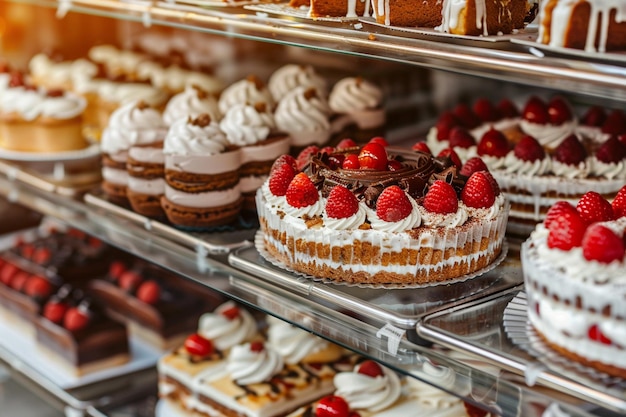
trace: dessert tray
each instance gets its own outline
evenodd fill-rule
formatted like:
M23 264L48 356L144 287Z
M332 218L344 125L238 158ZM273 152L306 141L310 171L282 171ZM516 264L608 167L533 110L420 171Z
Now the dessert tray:
M528 47L531 53L541 57L549 55L560 57L599 61L615 64L626 64L626 51L602 52L589 52L579 49L553 46L537 42L536 39L536 35L528 38L511 38L512 43Z

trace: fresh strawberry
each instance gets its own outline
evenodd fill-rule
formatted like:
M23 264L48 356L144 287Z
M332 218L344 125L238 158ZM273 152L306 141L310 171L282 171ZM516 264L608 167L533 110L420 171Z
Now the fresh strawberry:
M276 159L272 165L270 171L270 175L277 169L283 165L287 164L291 166L292 167L294 172L297 171L297 166L296 159L292 156L288 154L283 154Z
M452 148L446 148L441 151L437 156L437 157L442 158L449 158L456 167L458 171L459 170L461 169L462 163L459 156L458 155Z
M584 221L577 212L564 212L552 221L549 230L547 242L548 247L568 251L575 247L581 246L584 233L586 229L586 225Z
M341 219L342 218L347 218L355 214L358 210L359 203L354 194L342 185L337 185L330 191L326 205L326 213L329 218Z
M31 275L25 285L25 293L29 296L33 298L42 300L50 296L54 289L52 285L48 280L43 277L35 275Z
M7 262L8 263L5 263L0 271L0 281L4 284L8 286L9 286L13 278L17 273L20 269L18 267L11 263Z
M359 161L358 159L358 155L354 154L347 154L342 164L342 169L359 169L360 167Z
M318 153L320 149L314 145L310 145L302 150L299 154L296 159L297 170L302 171L309 162L310 158Z
M619 218L625 216L626 216L626 185L620 189L611 203L613 211L615 218ZM3 277L0 273L0 279Z
M522 112L522 117L529 122L544 125L549 123L550 118L546 104L539 98L533 95L528 101Z
M488 155L486 156L502 157L506 156L509 151L509 145L507 140L503 133L497 130L492 127L492 128L483 135L477 147L477 152L479 156Z
M383 190L377 200L376 207L376 213L380 219L389 222L396 222L405 218L411 214L413 208L409 199L405 192L396 185L393 185Z
M136 297L143 302L151 305L156 304L160 300L161 296L161 289L157 282L151 280L147 280L140 284L137 290Z
M473 108L474 113L484 122L493 122L499 120L501 117L498 110L488 99L484 98L480 98L474 103Z
M337 149L342 149L355 147L358 145L357 144L353 139L347 138L345 138L341 140L336 146Z
M552 223L556 218L560 216L565 212L572 212L578 214L577 210L573 205L566 201L559 201L553 205L548 211L545 218L544 222L544 226L548 229L550 228Z
M452 128L461 124L460 120L450 112L444 112L439 118L435 126L437 130L437 138L439 141L448 140L449 138L450 131Z
M80 307L70 307L66 312L64 316L63 322L63 326L68 330L74 332L83 329L88 325L89 321L89 316L85 309Z
M586 156L587 156L585 148L576 136L573 133L560 143L553 153L553 158L557 161L569 165L577 165L585 160Z
M268 187L273 196L284 196L286 193L289 185L295 176L296 172L290 164L286 163L276 168L271 174L269 178Z
M453 187L449 184L441 180L436 180L430 187L424 198L423 204L424 208L430 212L442 214L446 214L455 213L458 208L458 202L457 195Z
M366 360L359 365L357 373L365 375L375 378L380 376L384 376L384 372L380 365L376 362L372 360Z
M51 250L45 247L39 247L41 248L37 248L33 254L33 261L41 265L46 265L49 261L51 258Z
M597 222L613 220L614 216L613 211L610 203L606 200L597 192L590 191L584 194L579 201L576 208L583 220L589 224Z
M474 172L483 171L488 171L488 168L484 162L480 157L473 157L466 161L466 162L460 170L460 174L467 177L471 176Z
M143 280L142 276L136 271L130 270L123 273L120 277L118 283L119 287L124 290L128 292L133 292L140 284Z
M328 146L321 148L319 151L320 154L326 154L330 155L330 154L335 152L335 148L330 146Z
M389 144L384 137L379 136L371 138L368 143L376 143L384 147L390 146L389 145Z
M588 335L589 339L600 343L606 345L611 345L612 341L605 335L602 332L597 324L593 324L588 330Z
M69 306L65 303L55 299L50 299L45 305L42 313L44 317L52 322L60 325L63 321L66 313L69 308Z
M532 162L543 159L545 156L545 152L542 146L536 139L528 135L524 135L521 139L516 145L514 149L514 153L516 157L524 161Z
M428 146L425 141L420 141L416 143L412 146L412 150L432 155L432 152Z
M561 125L573 119L572 112L569 105L564 98L558 96L553 98L548 105L548 112L550 123L556 125Z
M110 264L108 272L108 275L112 280L117 281L122 274L126 271L126 266L123 262L119 261L115 261Z
M467 104L462 103L456 106L454 110L454 114L458 120L460 120L462 125L470 129L473 129L481 124L481 120L472 110Z
M464 148L469 148L476 145L475 140L466 128L460 126L456 126L451 130L449 140L449 144L451 148L457 147Z
M387 170L390 171L398 171L404 168L403 164L399 161L394 159L392 159L388 161L387 166Z
M104 244L101 240L95 237L88 236L87 243L88 244L90 248L97 249L103 246Z
M361 169L370 169L375 170L382 171L386 170L388 161L387 154L385 148L381 145L377 143L367 143L361 150L358 156L359 164Z
M25 290L26 284L30 278L30 274L27 271L19 270L13 277L10 283L11 288L12 288L17 291L21 292Z
M330 395L320 399L317 404L315 412L315 417L350 417L350 411L348 403L341 397L334 395Z
M233 305L221 311L220 312L221 315L232 321L233 320L239 317L240 317L240 311L239 307L233 304Z
M184 342L184 346L187 352L192 355L202 357L206 357L210 355L214 352L214 346L212 341L203 337L200 334L196 333L195 334L189 335Z
M618 135L626 133L626 116L622 110L613 110L607 117L601 128L602 132L607 134L614 135Z
M480 171L482 172L476 172L469 177L461 193L461 199L466 206L474 208L487 208L492 206L495 201L495 193L488 178L487 177L488 173Z
M20 245L20 252L23 258L28 259L32 259L32 255L33 256L35 251L35 247L31 244L28 244L24 243L26 244Z
M486 417L489 413L485 410L470 403L464 401L464 406L468 417Z
M501 191L498 183L493 176L489 171L483 171L486 178L490 183L492 189L496 197L500 195Z
M502 117L510 119L511 118L515 118L519 116L519 111L513 102L507 99L503 99L497 104L497 109Z
M345 155L340 153L333 153L328 156L328 166L332 169L334 170L342 167L345 159Z
M598 127L602 126L607 118L606 113L603 107L597 106L590 107L582 118L582 124L587 126Z
M621 236L616 235L612 230L601 224L594 224L589 227L584 235L582 242L583 256L588 260L593 260L607 264L614 261L623 262L625 253L624 242Z
M597 149L596 154L596 158L600 161L608 164L611 163L617 163L621 161L626 158L626 144L622 143L617 137L613 136L607 140Z
M257 353L262 352L265 348L264 343L261 341L254 341L250 343L250 351Z
M319 200L319 194L317 189L306 174L300 173L293 178L288 187L285 195L287 203L293 207L297 208L301 208L309 206L315 203Z

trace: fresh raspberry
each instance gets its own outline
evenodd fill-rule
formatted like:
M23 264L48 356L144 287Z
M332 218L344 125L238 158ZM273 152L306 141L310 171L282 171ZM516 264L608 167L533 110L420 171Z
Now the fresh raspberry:
M10 283L10 287L14 289L16 291L21 292L25 290L26 284L30 278L30 274L27 271L19 270L13 277Z
M202 357L206 357L210 355L214 352L214 346L212 341L203 337L200 334L196 333L195 334L189 335L185 341L184 346L188 353L192 355Z
M487 177L485 172L476 172L470 176L463 189L461 195L461 199L466 206L474 208L487 208L492 206L495 201L495 193L488 178Z
M457 147L464 148L469 148L476 145L475 140L466 128L459 126L452 128L449 139L449 144L451 148Z
M108 275L111 279L117 281L122 274L122 273L126 271L126 266L123 262L119 261L115 261L110 264L109 268Z
M10 286L10 284L15 275L19 272L19 268L15 265L11 263L8 262L3 265L1 270L0 271L0 282L8 286Z
M293 178L288 187L285 194L287 203L293 207L297 208L301 208L309 206L315 203L319 200L319 194L317 189L306 174L300 173Z
M366 360L359 365L357 373L365 375L375 378L380 376L384 376L384 372L380 365L376 362L372 360Z
M456 106L454 110L454 115L460 120L462 125L470 129L473 129L481 124L481 120L472 110L467 104L462 103Z
M616 235L612 230L601 224L592 224L587 230L582 240L583 257L588 260L593 260L607 264L614 261L623 262L625 251L624 246L624 242L621 236Z
M498 110L488 99L484 98L480 98L474 103L473 108L474 113L484 122L493 122L499 120L501 116Z
M374 137L367 142L370 143L376 143L384 147L390 146L389 145L389 144L386 140L386 139L380 136L376 136L378 137Z
M565 212L572 212L578 214L577 210L573 205L566 201L559 201L553 205L548 211L545 218L544 223L545 228L549 229L552 223L556 218L560 216Z
M239 317L240 317L240 309L235 305L233 305L221 311L220 314L225 317L229 320L233 320Z
M549 248L555 248L567 251L571 250L572 248L581 246L584 233L586 229L586 225L584 221L577 212L564 212L553 220L549 229L547 244Z
M412 150L432 155L432 152L428 146L425 141L420 141L416 143L412 146Z
M458 208L458 199L454 188L449 184L441 180L436 180L430 187L424 198L423 204L424 208L430 212L442 214L446 214L455 213Z
M488 413L487 411L470 403L466 402L464 402L464 406L468 417L485 417L489 414Z
M621 161L626 158L626 144L622 143L617 137L613 136L607 140L597 149L596 154L596 158L600 161L608 164L611 163L617 163Z
M63 322L65 314L69 308L67 304L58 300L49 300L45 305L43 309L42 315L47 319L54 323L59 324Z
M275 196L284 196L286 193L289 185L295 176L296 172L290 164L283 164L274 170L270 175L268 185L270 192Z
M507 99L503 99L497 104L497 109L503 118L515 118L519 116L519 111L513 102Z
M291 166L292 167L294 172L297 171L297 166L296 159L292 156L288 154L283 154L276 159L272 165L270 171L270 175L277 169L283 165L287 164Z
M572 112L569 105L564 98L558 96L553 98L548 105L548 112L550 123L554 125L561 125L573 119Z
M326 205L326 213L329 218L341 219L342 218L347 218L355 214L358 210L358 201L352 192L342 185L337 185L330 191Z
M315 417L350 417L350 411L349 406L345 399L341 397L333 395L329 395L320 399L316 407L315 413Z
M124 290L128 292L133 292L136 290L143 280L143 278L139 272L132 270L128 270L121 275L118 282L119 287Z
M380 219L389 222L394 222L399 221L409 216L413 208L409 199L402 189L395 185L383 189L383 191L377 199L376 208L376 213Z
M52 255L50 249L45 247L41 247L36 249L35 248L32 259L35 263L42 265L46 265L49 261L50 260Z
M403 164L399 161L394 159L392 159L388 161L387 166L387 170L392 172L394 171L398 171L404 168Z
M477 152L479 156L488 155L486 156L502 157L506 156L509 151L509 145L507 140L503 133L491 127L482 137L478 145Z
M483 171L488 171L488 168L484 162L480 157L473 157L466 161L466 162L460 170L460 174L467 177L471 176L474 172Z
M597 106L590 107L582 118L582 124L587 126L598 127L602 126L607 118L606 113L603 107Z
M74 332L82 329L86 327L89 322L89 318L88 314L79 307L70 307L66 312L64 316L63 322L63 326L70 331Z
M342 164L342 169L359 169L360 167L359 161L358 159L358 155L354 154L347 154Z
M356 147L357 145L357 143L353 140L349 138L345 138L341 140L336 146L337 149L342 149Z
M626 186L623 186L618 192L612 202L612 206L613 212L615 218L619 218L625 216L626 216ZM1 274L0 277L1 280Z
M261 341L255 341L250 343L250 351L253 352L257 353L262 352L265 348L264 343Z
M359 165L361 169L370 169L374 170L383 171L387 169L387 163L388 159L385 147L377 143L367 143L361 150L358 156Z
M560 143L553 153L553 158L559 162L569 165L577 165L585 160L586 156L587 156L586 151L582 144L576 136L573 133Z
M318 153L320 149L314 145L310 145L302 150L298 155L296 159L296 166L298 171L302 171L309 162L310 158Z
M137 290L136 297L140 300L147 304L153 305L157 303L161 297L161 288L158 283L152 280L148 280L140 284Z
M605 335L602 332L597 324L593 324L588 330L588 336L590 340L598 342L605 345L611 345L612 341Z
M614 135L618 135L626 133L626 116L622 110L613 110L607 117L601 128L602 132L607 134Z
M458 171L459 170L461 169L462 163L459 156L458 155L452 148L446 148L441 151L437 156L437 157L442 158L449 158L456 167Z
M546 104L539 98L533 95L528 101L522 112L522 117L529 122L537 124L541 124L545 125L549 122L550 118Z
M460 120L450 112L444 112L439 118L435 126L437 131L437 138L439 141L448 140L449 138L450 131L452 128L461 124Z
M34 254L35 250L35 246L31 244L22 244L24 245L20 245L20 252L23 258L27 259L31 259Z
M583 220L589 224L597 222L613 220L614 216L613 211L610 203L602 197L599 193L590 191L584 194L579 201L576 208Z
M43 277L35 275L33 275L28 278L24 290L27 295L33 298L40 299L44 299L50 296L54 289L50 281Z
M524 161L532 162L543 159L545 156L545 152L542 146L536 139L529 135L525 135L516 145L514 149L514 153L516 157Z

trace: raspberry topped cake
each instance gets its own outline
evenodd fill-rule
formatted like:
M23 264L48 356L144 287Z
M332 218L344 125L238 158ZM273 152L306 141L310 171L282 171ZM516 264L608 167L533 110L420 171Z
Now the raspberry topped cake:
M462 176L450 158L436 158L424 153L398 149L388 150L377 141L372 141L361 148L325 148L314 154L307 149L302 152L311 159L282 157L277 160L268 180L257 194L257 206L263 237L264 250L273 258L293 270L319 278L354 284L423 284L443 283L480 270L496 259L501 252L508 211L508 205L488 171L468 172Z
M626 296L626 254L625 250L626 214L626 186L624 186L610 203L595 192L587 192L575 206L565 201L560 201L551 207L544 222L538 225L527 241L522 245L522 262L528 298L528 318L533 327L548 345L569 359L621 378L626 377L626 357L623 353L626 346L626 310L623 301Z

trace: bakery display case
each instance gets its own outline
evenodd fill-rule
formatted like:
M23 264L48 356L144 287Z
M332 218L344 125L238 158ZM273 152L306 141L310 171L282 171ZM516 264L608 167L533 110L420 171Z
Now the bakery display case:
M384 287L343 285L304 276L267 259L255 218L245 220L234 229L226 227L207 232L174 227L114 203L99 187L101 177L88 169L99 163L98 147L82 149L80 157L23 159L0 149L0 193L9 202L22 205L175 274L180 286L196 286L273 316L379 362L408 378L424 381L499 416L611 416L626 413L625 381L590 372L554 358L527 330L523 278L519 256L521 238L509 237L495 263L447 285ZM568 96L575 105L600 104L618 109L626 99L624 54L575 51L535 44L536 30L531 27L500 37L443 36L426 31L401 29L378 24L372 19L310 19L306 14L275 4L252 3L244 5L208 1L92 0L16 0L0 2L0 54L19 67L26 68L29 58L42 51L70 60L84 56L93 44L111 43L128 48L149 46L154 53L164 38L178 39L178 50L229 84L253 72L264 78L280 65L289 62L310 63L323 68L334 79L358 67L375 78L393 74L384 84L399 123L385 135L390 142L409 146L429 131L439 111L462 99L485 93L485 89L504 91L516 97L526 97L529 88L542 94L555 91ZM0 363L9 376L7 388L36 393L65 415L120 416L170 415L157 405L156 357L118 374L68 385L42 370L42 365L16 349L13 334L0 337ZM151 43L146 33L159 33Z

